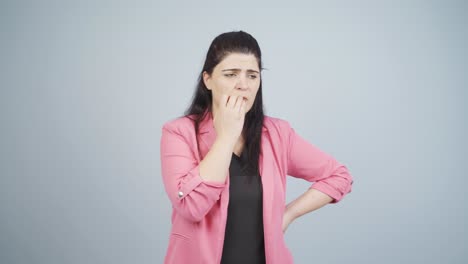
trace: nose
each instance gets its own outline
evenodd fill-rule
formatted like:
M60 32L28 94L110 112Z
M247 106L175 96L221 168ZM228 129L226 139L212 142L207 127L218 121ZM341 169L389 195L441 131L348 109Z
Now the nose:
M244 91L248 89L248 84L247 79L246 77L241 75L238 79L236 85L236 90L239 90Z

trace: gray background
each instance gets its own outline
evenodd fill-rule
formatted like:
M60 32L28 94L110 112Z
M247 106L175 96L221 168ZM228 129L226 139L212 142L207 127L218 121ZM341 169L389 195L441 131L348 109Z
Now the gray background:
M162 123L182 114L189 102L209 44L220 33L233 30L246 30L258 40L264 55L264 100L267 114L288 120L299 134L349 167L355 181L353 191L338 204L326 206L299 219L290 226L286 234L286 242L298 263L467 263L467 199L464 193L467 185L467 106L467 2L463 1L289 1L278 6L267 1L195 3L144 1L87 2L41 1L2 1L0 5L1 48L0 53L0 116L1 120L0 155L0 263L162 263L168 241L171 207L163 188L160 172L159 142ZM309 183L291 178L288 182L288 202L309 188Z

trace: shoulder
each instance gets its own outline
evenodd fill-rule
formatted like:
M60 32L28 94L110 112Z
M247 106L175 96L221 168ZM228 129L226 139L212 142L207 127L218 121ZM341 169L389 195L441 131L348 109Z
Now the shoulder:
M169 120L164 123L162 127L163 130L166 130L180 134L184 134L193 130L194 125L193 120L192 121L193 116L181 116Z
M268 130L269 131L276 131L280 133L289 132L289 131L291 128L290 123L286 120L281 118L270 116L265 115L264 118L264 125Z

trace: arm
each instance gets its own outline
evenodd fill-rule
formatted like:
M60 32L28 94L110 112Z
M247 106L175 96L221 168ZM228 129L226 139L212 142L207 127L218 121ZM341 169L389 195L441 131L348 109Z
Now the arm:
M287 128L288 134L288 155L287 174L291 176L304 179L310 182L315 182L305 193L287 205L285 215L285 224L287 224L296 218L321 207L329 203L336 203L342 199L347 193L351 192L351 187L353 183L352 177L345 166L341 164L330 155L322 151L298 135L288 124Z
M217 137L211 148L199 165L200 176L206 181L211 181L215 182L224 183L226 180L232 156L232 152L234 147L233 143L227 139Z
M162 130L160 149L161 153L161 168L165 189L174 208L180 215L191 221L197 222L202 220L212 207L219 199L222 191L226 185L225 181L231 156L232 148L229 144L225 144L223 140L217 139L205 158L199 164L194 154L196 150L192 149L183 136L177 128L165 125Z
M287 205L286 208L283 219L283 233L287 229L288 225L296 219L303 215L320 208L329 203L332 202L333 198L315 189L310 188L303 194Z

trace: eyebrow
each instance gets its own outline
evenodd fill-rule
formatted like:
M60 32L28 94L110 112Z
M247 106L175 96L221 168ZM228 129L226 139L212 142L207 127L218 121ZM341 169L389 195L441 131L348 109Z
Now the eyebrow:
M238 72L242 70L241 69L235 68L231 69L226 69L222 70L222 72L227 71L234 71ZM259 72L255 70L249 69L248 68L247 72L253 72L259 74Z

